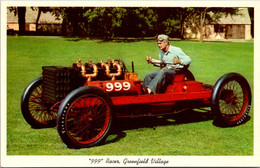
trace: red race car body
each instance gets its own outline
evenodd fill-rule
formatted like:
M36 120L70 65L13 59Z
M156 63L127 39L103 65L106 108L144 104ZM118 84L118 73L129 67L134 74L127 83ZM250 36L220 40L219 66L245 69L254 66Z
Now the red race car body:
M187 69L177 72L171 84L167 87L165 92L160 94L147 94L143 91L141 79L139 80L132 64L132 72L127 71L122 60L110 60L94 64L90 62L83 65L80 60L76 63L74 63L72 67L44 66L42 76L31 82L22 95L21 107L24 118L33 128L40 128L57 126L58 132L64 143L70 148L82 148L95 146L105 141L111 128L112 122L114 117L132 117L155 116L167 114L171 114L192 108L211 107L212 111L215 115L215 119L220 121L229 126L233 126L238 125L246 121L251 105L251 89L246 79L241 75L237 73L228 73L219 78L215 85L211 86L195 80L193 74Z

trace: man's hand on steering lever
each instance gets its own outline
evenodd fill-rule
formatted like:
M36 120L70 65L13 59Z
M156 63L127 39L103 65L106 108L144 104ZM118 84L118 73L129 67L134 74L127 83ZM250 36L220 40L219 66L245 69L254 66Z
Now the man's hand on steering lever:
M146 56L146 61L149 63L153 62L152 61L152 57L149 55Z
M181 64L181 60L177 57L174 57L173 60L174 65L179 64Z

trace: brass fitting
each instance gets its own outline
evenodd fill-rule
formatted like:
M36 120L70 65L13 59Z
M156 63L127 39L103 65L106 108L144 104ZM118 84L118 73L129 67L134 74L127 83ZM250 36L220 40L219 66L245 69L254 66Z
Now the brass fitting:
M121 66L113 60L112 61L113 67L116 67L117 69L117 73L110 73L110 68L108 64L105 64L102 60L101 63L101 67L104 67L105 69L106 75L112 79L110 80L115 80L116 75L117 76L120 76L122 73Z
M98 73L98 70L97 65L92 63L92 61L89 61L89 66L93 68L93 73L91 74L86 74L85 65L82 64L80 58L77 62L77 67L80 67L81 69L81 74L82 76L87 78L88 81L91 81L91 78L96 77Z

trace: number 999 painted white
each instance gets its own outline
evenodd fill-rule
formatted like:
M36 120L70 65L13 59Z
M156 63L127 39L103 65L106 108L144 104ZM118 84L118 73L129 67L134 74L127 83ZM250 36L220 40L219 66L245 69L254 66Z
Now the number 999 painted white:
M131 84L128 82L123 82L123 87L122 84L119 82L115 82L114 84L112 83L107 83L106 85L106 89L107 87L106 91L109 92L113 91L115 87L115 91L119 91L123 89L125 91L129 90L131 88Z

